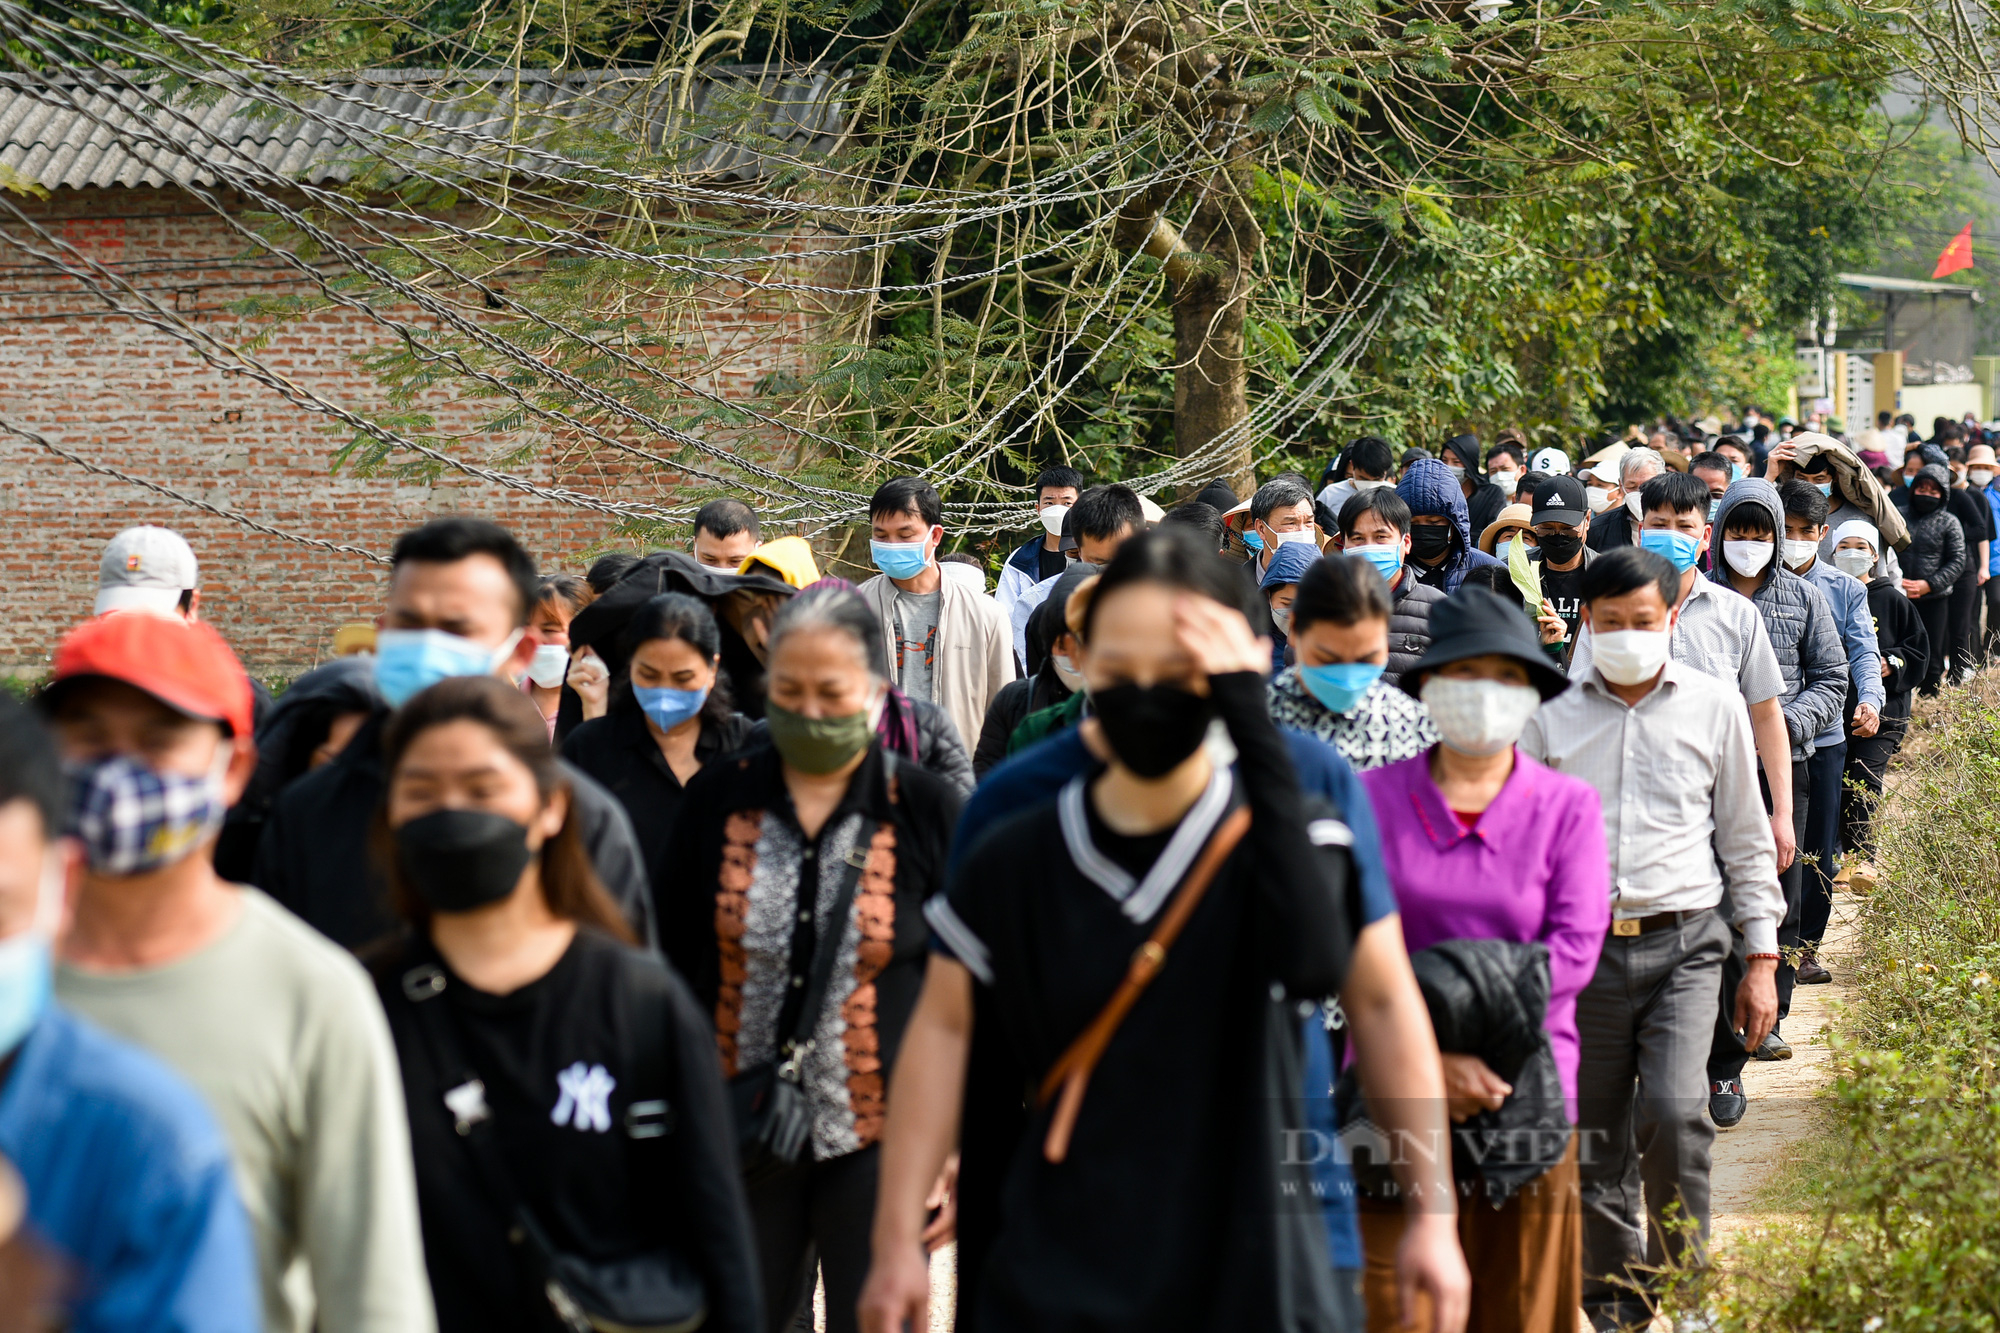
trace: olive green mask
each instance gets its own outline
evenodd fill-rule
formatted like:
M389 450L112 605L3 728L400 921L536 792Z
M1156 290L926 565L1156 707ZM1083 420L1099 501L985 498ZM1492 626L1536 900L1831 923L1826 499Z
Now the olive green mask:
M854 758L871 741L873 730L867 709L841 716L817 718L806 717L767 701L765 719L772 742L785 762L803 773L822 774L833 772Z

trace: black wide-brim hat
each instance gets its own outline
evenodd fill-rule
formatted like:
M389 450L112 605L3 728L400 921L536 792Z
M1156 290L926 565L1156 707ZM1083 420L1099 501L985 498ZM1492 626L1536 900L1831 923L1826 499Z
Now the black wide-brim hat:
M1468 584L1432 609L1429 622L1431 642L1417 662L1401 674L1399 684L1410 696L1419 697L1421 677L1453 663L1488 654L1515 658L1527 669L1531 683L1545 702L1568 688L1568 678L1546 655L1534 625L1520 604L1481 586Z

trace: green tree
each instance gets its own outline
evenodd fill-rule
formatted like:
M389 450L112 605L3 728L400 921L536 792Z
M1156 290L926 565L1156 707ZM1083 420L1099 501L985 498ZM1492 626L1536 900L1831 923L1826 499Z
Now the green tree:
M375 166L348 186L270 202L261 245L318 263L331 276L304 297L246 304L244 314L268 321L333 300L363 304L384 322L371 369L395 392L389 408L343 421L351 466L449 467L474 447L441 429L429 404L440 391L485 403L489 467L552 442L674 477L689 492L745 487L776 514L815 526L852 517L876 475L923 468L969 530L1012 525L1028 469L1060 458L1171 495L1278 460L1307 466L1362 428L1432 444L1451 428L1516 423L1556 441L1595 425L1677 408L1747 356L1766 368L1881 221L1887 194L1852 187L1908 152L1878 110L1892 72L1912 67L1930 39L1908 10L1827 0L1518 5L1483 23L1458 0L1390 7L1350 0L1168 3L1089 0L736 0L642 8L623 0L242 0L209 8L192 36L119 7L113 18L196 96L248 76L273 115L296 114L323 79L381 63L448 71L434 95L487 113L475 148L415 131L361 142ZM794 369L725 395L711 388L735 354L714 331L745 300L787 307L819 330ZM24 64L103 43L113 0L74 0L91 8L6 20ZM805 90L839 107L840 135L802 145L781 129ZM717 142L762 155L753 182L715 174ZM620 511L638 526L686 512L684 505Z

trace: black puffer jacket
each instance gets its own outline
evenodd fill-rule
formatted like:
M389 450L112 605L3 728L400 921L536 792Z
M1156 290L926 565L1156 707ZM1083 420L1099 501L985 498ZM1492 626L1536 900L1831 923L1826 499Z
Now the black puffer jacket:
M914 712L918 740L920 765L952 786L962 795L969 794L976 783L970 758L948 714L938 705L922 700L910 700Z
M1453 1128L1454 1177L1463 1186L1477 1180L1486 1199L1497 1210L1516 1192L1562 1160L1572 1132L1560 1077L1545 1027L1550 987L1547 947L1541 943L1483 939L1449 940L1417 952L1410 959L1442 1052L1475 1055L1514 1088L1498 1110L1478 1112ZM1351 1126L1360 1120L1358 1080L1350 1067L1336 1090L1343 1140L1354 1141ZM1357 1172L1362 1187L1372 1194L1385 1193L1379 1174L1373 1167Z
M1902 555L1903 577L1909 580L1924 580L1930 584L1930 591L1918 600L1930 600L1948 596L1965 569L1967 544L1965 533L1957 518L1942 505L1930 514L1918 518L1912 511L1909 521L1911 543ZM1951 493L1952 477L1947 467L1931 463L1918 472L1916 482L1928 479L1936 483L1947 497Z
M1449 940L1412 954L1411 962L1442 1051L1476 1055L1514 1088L1498 1110L1479 1112L1454 1130L1454 1175L1458 1180L1482 1179L1488 1203L1498 1209L1513 1193L1558 1163L1567 1148L1571 1129L1559 1074L1545 1026L1550 988L1548 949L1542 943L1483 939Z
M1412 967L1427 1006L1441 1051L1477 1055L1503 1079L1511 1082L1534 1054L1548 1046L1545 1024L1550 988L1547 947L1541 943L1477 939L1448 940L1412 954Z
M1389 622L1388 641L1389 654L1384 674L1393 679L1415 664L1430 644L1429 622L1432 609L1447 598L1443 591L1420 582L1406 565L1392 594L1392 609Z

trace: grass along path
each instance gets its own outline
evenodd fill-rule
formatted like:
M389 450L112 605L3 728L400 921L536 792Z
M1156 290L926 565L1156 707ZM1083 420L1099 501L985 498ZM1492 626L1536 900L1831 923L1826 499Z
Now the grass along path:
M1750 1062L1744 1070L1744 1085L1751 1105L1738 1127L1717 1134L1712 1169L1712 1244L1725 1267L1731 1247L1773 1220L1804 1218L1802 1193L1789 1187L1796 1172L1811 1168L1828 1123L1829 1110L1817 1095L1832 1083L1835 1067L1827 1036L1839 1019L1839 1008L1859 998L1855 964L1857 898L1837 883L1834 909L1820 958L1835 978L1831 984L1797 987L1782 1033L1795 1052L1790 1061Z

